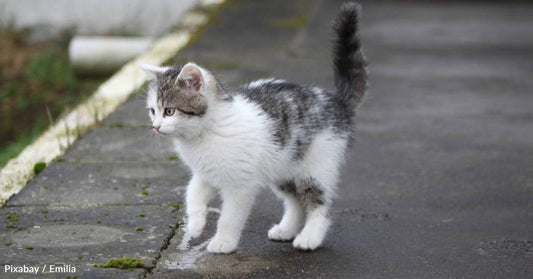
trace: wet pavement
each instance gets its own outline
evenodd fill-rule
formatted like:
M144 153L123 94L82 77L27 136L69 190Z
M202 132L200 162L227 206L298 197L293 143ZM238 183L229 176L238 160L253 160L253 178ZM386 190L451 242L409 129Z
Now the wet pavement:
M269 242L266 231L281 218L281 202L266 190L259 199L243 233L238 252L228 255L212 255L205 252L206 241L213 235L218 214L213 208L204 237L192 241L185 250L178 249L184 236L180 227L183 211L176 208L183 200L183 192L189 176L166 142L150 136L142 98L138 95L122 106L99 126L78 140L61 160L49 166L1 209L0 246L0 264L69 264L78 268L75 274L49 274L50 278L76 275L80 278L256 278L529 278L533 272L533 82L533 60L529 59L532 46L533 4L520 2L495 3L437 2L432 4L413 1L367 1L363 3L362 38L370 65L371 88L369 97L358 113L356 142L349 151L339 187L341 192L332 214L334 222L323 247L315 252L299 252L288 243ZM212 70L230 88L261 77L276 77L331 89L333 76L330 58L330 23L342 1L268 1L234 0L225 5L200 37L174 59L173 64L192 60ZM96 268L91 265L119 256L134 256L145 261L148 269L122 270ZM2 265L0 278L16 278L20 275L5 273Z

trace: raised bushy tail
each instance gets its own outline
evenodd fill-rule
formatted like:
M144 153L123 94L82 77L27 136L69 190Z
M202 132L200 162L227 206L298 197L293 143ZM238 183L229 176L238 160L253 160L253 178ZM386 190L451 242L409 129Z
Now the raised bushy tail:
M358 35L358 22L360 14L360 5L356 3L350 2L343 5L335 22L333 28L335 32L335 36L333 44L333 56L335 85L337 90L338 97L346 104L355 109L361 102L365 96L367 89L367 77L366 62L362 52L360 39Z

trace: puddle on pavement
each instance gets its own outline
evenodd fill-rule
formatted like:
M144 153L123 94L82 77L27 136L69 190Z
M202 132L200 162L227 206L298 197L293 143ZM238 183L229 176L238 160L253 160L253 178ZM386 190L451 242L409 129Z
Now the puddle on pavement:
M201 274L216 274L220 273L237 275L240 274L247 274L261 270L267 270L271 268L279 266L278 262L266 259L259 256L245 255L240 252L222 255L216 254L211 254L207 252L206 248L210 240L210 238L197 245L191 247L190 244L192 238L188 232L182 230L182 237L181 242L176 246L176 252L169 253L168 259L163 261L163 267L172 270L194 270ZM216 208L208 208L208 213L220 214L220 210Z
M190 235L187 233L185 233L182 243L178 246L178 250L183 251L183 254L179 255L177 261L171 261L167 260L164 262L165 268L170 269L178 269L182 270L187 269L195 269L197 260L208 252L204 249L209 244L210 239L207 240L198 245L191 248L188 247L188 243L190 240Z

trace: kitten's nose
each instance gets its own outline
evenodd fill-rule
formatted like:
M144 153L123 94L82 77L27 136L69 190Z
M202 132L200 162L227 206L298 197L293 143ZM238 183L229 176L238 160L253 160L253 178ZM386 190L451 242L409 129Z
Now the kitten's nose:
M161 126L160 125L158 126L153 126L153 127L156 131L160 131L159 130Z

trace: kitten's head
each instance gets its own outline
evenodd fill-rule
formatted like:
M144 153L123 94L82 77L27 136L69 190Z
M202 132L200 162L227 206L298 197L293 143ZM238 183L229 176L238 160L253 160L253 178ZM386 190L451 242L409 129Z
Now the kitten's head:
M216 93L217 87L212 85L216 81L209 72L192 63L189 63L184 66L163 67L159 67L148 65L139 65L146 73L149 83L147 93L147 107L149 116L152 122L153 129L159 133L165 135L174 135L180 137L193 137L202 131L203 123L203 118L207 114L211 98Z

